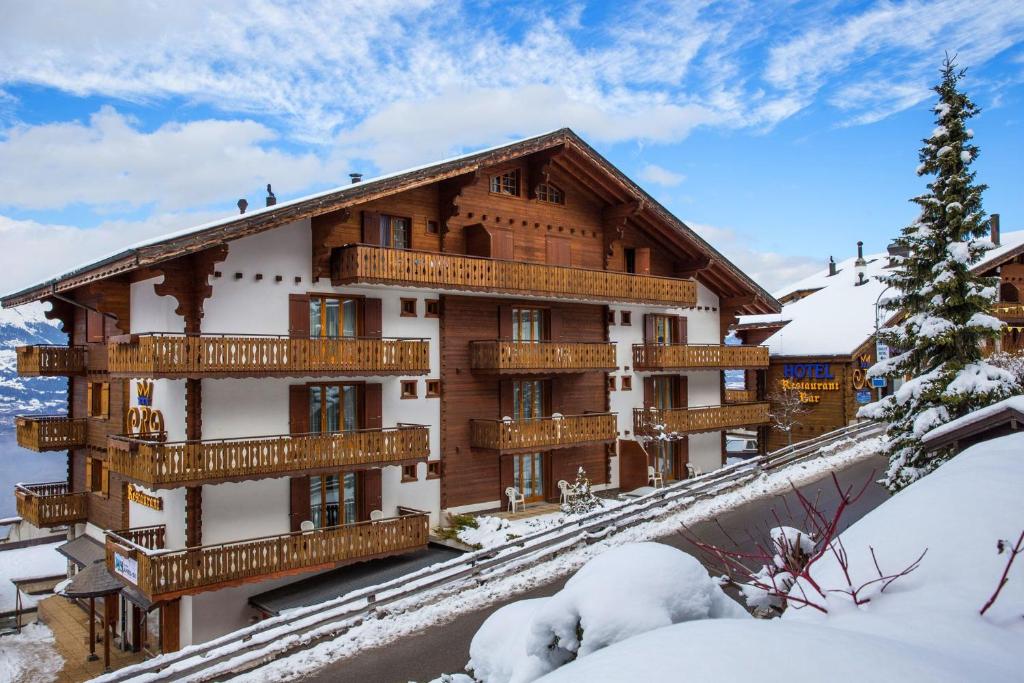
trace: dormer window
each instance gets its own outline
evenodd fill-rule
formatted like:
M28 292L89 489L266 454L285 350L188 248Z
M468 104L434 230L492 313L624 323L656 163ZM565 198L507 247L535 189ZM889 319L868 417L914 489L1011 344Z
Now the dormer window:
M493 193L514 196L519 196L519 169L514 169L498 175L491 176L490 181L490 191Z
M536 195L539 201L562 205L565 203L565 197L563 191L550 183L542 183L537 186Z

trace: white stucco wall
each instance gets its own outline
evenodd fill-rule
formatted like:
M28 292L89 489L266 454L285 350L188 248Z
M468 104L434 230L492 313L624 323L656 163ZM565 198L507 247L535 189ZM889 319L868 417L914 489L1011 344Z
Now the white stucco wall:
M289 511L289 484L287 478L274 478L203 486L202 496L203 514L203 544L207 545L277 534L284 534L290 532Z
M156 277L130 284L130 326L132 333L163 332L174 332L179 333L184 331L184 318L174 312L178 302L173 296L158 296L153 287L164 280L163 275Z
M165 528L165 549L180 549L185 547L185 488L180 488L156 491L140 486L136 486L140 491L149 495L159 498L163 501L163 510L155 510L134 502L129 502L129 523L131 528L164 524Z

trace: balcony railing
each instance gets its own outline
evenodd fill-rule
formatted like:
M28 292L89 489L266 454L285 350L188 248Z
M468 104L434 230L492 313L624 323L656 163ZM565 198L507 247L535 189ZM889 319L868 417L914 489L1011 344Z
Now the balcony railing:
M25 377L46 376L67 376L80 374L85 371L86 361L86 348L81 346L35 345L16 347L17 365L18 374Z
M769 348L762 346L714 345L677 344L668 345L638 344L633 346L633 364L636 370L691 369L732 369L767 368L769 364Z
M514 261L509 261L443 253L404 250L364 245L350 245L337 250L332 265L332 283L336 285L363 283L374 283L515 294L525 296L557 297L584 300L643 303L688 307L696 305L696 283L692 280Z
M472 370L501 374L539 371L572 372L613 369L617 366L615 344L605 342L511 341L473 341L470 345Z
M191 377L214 376L233 377L350 374L378 375L393 374L426 374L429 370L428 341L421 339L376 338L295 338L267 335L241 335L235 336L214 334L192 335L164 333L149 333L115 338L108 345L108 370L113 374L132 377Z
M471 447L504 452L542 450L614 441L617 436L616 413L595 413L582 415L572 415L524 420L493 420L477 419L471 420Z
M153 549L157 539L153 528L107 532L106 559L109 570L136 586L151 599L170 599L176 596L198 593L241 582L253 582L305 571L322 570L346 563L418 550L427 546L429 531L429 517L426 513L219 544L175 550Z
M17 514L31 524L39 528L49 528L86 521L88 509L88 494L83 492L76 493L70 492L67 482L54 482L34 484L16 484L15 491Z
M659 410L642 408L634 409L634 432L639 435L650 435L658 432L657 426L662 426L665 433L696 433L763 424L769 422L769 402L755 402L720 406L695 407Z
M1019 321L1024 320L1024 303L1013 303L1005 302L992 305L992 313L1001 320L1006 321Z
M75 419L59 415L27 415L15 417L17 445L39 452L68 449L83 446L86 440L87 423L86 419Z
M165 442L117 436L108 439L108 465L110 469L151 488L166 488L221 481L277 477L314 470L355 468L402 464L426 459L429 454L429 432L426 426L410 425L397 428L216 440Z
M757 392L754 390L725 389L725 399L726 403L749 403L757 401Z

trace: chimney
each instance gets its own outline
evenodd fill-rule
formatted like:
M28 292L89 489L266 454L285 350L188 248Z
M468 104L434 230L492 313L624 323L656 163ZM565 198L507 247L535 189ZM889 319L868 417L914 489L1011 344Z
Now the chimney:
M991 214L989 223L990 225L990 239L994 245L999 246L1000 244L1000 216L997 212L993 214Z
M241 214L244 214L247 208L248 204L247 200L244 198L238 199L237 205Z
M272 191L271 184L268 183L266 187L267 194L266 201L266 206L269 207L275 205L277 201L276 197Z
M362 179L362 173L353 172L349 174L352 184L359 183Z
M863 244L862 240L857 242L858 255L858 259L859 261L863 261Z
M888 267L895 267L898 263L897 258L901 257L905 258L909 256L909 248L899 245L894 239L887 247L887 251L889 255Z
M829 261L829 278L837 274L836 263L831 255Z

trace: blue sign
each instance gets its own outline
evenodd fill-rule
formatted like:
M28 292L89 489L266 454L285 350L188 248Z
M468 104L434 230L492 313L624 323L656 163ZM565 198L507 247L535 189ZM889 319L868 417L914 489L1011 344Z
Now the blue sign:
M829 363L807 363L805 364L785 364L783 367L783 377L787 379L814 379L818 380L827 379L835 379Z
M878 389L884 389L887 385L887 379L884 377L871 377L871 387Z
M863 389L856 392L856 400L858 404L866 404L870 403L872 399L870 390Z

